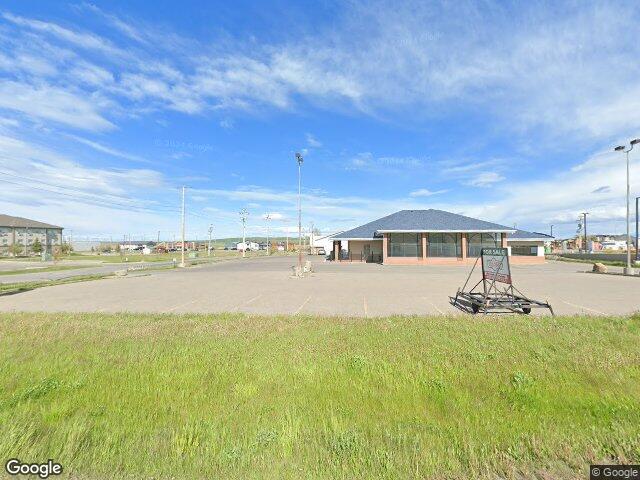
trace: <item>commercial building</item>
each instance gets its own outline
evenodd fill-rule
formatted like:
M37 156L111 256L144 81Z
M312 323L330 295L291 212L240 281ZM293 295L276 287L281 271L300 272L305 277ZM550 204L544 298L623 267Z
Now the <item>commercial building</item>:
M333 237L338 234L343 232L334 232L317 236L313 235L311 236L310 247L310 254L318 254L318 252L324 250L328 254L332 251L333 247ZM348 247L348 243L345 239L342 243L342 248L347 249Z
M62 245L62 235L63 227L58 226L24 218L0 214L0 255L5 256L29 255L34 252L33 248L34 244L40 244L42 250L52 255L54 247Z
M512 263L544 263L544 242L553 239L547 235L523 231L494 223L436 209L427 210L403 210L333 236L333 259L342 262L373 262L385 264L462 264L473 263L480 254L482 248L495 247L509 248ZM348 247L344 249L343 242L348 242Z

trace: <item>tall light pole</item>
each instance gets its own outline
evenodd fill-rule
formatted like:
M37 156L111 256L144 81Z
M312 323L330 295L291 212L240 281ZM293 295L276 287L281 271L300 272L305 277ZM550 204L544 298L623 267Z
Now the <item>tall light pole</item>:
M185 267L185 190L186 186L182 186L182 198L181 211L182 215L181 224L181 239L182 243L181 248L181 260L180 267Z
M207 254L210 256L211 250L211 239L213 230L213 226L214 225L210 224L208 230L209 237Z
M300 153L296 153L295 156L297 161L298 169L298 232L299 236L298 255L298 261L299 271L302 275L302 233L301 210L301 167L304 161L302 156Z
M553 237L553 229L554 225L552 224L550 227L550 236Z
M636 263L640 262L640 244L638 244L638 238L640 235L638 235L638 223L640 223L640 221L638 217L638 202L640 199L640 197L636 197Z
M269 232L269 221L271 218L270 214L267 213L265 216L265 219L267 223L267 238L266 242L267 246L266 245L267 251L267 255L270 255Z
M582 212L583 219L584 237L585 242L584 249L585 253L588 253L588 247L587 226L587 216L590 212Z
M245 258L246 252L246 234L245 236L246 228L246 220L249 213L248 212L244 207L239 213L242 222L243 228L243 246L242 257Z
M640 139L635 139L630 141L630 147L626 150L624 146L618 146L613 150L623 152L626 154L627 189L626 192L626 216L627 238L627 264L624 270L624 274L633 274L634 270L631 266L631 246L630 223L630 175L629 152L632 151L635 144L640 143Z

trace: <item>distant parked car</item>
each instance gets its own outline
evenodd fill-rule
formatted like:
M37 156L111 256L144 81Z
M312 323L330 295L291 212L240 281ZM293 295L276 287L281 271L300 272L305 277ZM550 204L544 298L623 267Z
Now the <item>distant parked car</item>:
M326 253L325 249L321 247L321 248L318 249L317 254L320 255L326 255Z

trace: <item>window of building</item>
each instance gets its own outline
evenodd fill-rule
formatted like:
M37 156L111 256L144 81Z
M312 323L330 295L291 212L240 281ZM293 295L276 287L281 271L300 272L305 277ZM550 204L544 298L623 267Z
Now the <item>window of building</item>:
M537 256L537 246L512 246L511 249L511 254L515 256Z
M461 234L447 233L429 233L428 240L428 253L429 257L456 257L461 256Z
M390 233L388 240L388 256L393 257L421 257L420 234L408 233Z
M468 241L468 257L477 257L481 255L482 248L493 248L500 247L500 234L496 233L475 233L469 234Z

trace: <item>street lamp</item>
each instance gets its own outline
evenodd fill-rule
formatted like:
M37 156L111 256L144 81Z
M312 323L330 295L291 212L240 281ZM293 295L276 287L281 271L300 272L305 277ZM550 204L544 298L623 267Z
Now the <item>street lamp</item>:
M640 207L639 203L640 201L640 197L636 197L635 199L636 215L636 219L635 223L636 223L635 246L635 257L636 263L640 262L640 247L639 240L640 235L639 228L640 219L639 214Z
M267 221L267 242L266 240L267 246L266 245L267 250L267 255L270 255L269 235L269 221L271 218L270 214L267 213L265 216L265 220Z
M302 238L301 215L301 167L303 163L303 158L301 154L296 152L295 155L297 161L298 169L298 223L299 243L298 247L299 251L298 260L299 273L302 274Z
M242 255L244 259L246 255L246 234L245 236L246 228L246 220L248 215L248 211L244 207L239 213L242 222L243 228L243 246Z
M213 230L213 226L211 223L208 229L209 239L208 244L207 255L210 256L211 252L211 239Z
M630 224L630 175L629 156L629 152L633 150L634 145L640 143L640 139L635 139L630 141L630 147L626 150L624 145L615 147L614 151L624 152L626 155L627 183L626 206L626 216L627 238L627 263L623 273L631 275L635 273L631 265L631 247Z

